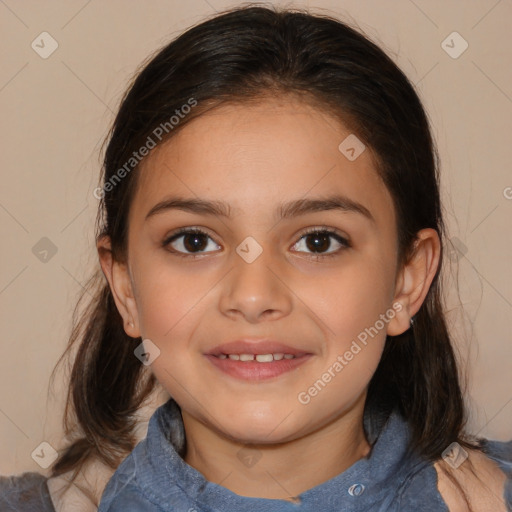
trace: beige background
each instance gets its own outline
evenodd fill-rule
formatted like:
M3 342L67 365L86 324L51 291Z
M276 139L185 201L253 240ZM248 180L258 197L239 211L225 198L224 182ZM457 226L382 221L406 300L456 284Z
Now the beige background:
M0 213L2 246L0 266L1 358L0 381L0 474L13 474L28 470L44 472L30 456L43 440L58 448L60 443L63 388L59 383L47 401L48 378L68 339L72 309L81 286L97 263L93 227L97 204L92 192L98 183L99 151L127 82L138 65L151 53L187 27L235 3L218 0L161 1L28 1L0 0L1 63L0 73L1 161ZM452 261L459 264L460 307L457 296L452 293L450 317L463 359L468 361L471 379L468 396L471 409L470 431L501 441L512 438L511 333L512 294L511 247L512 181L510 154L512 126L512 51L510 39L512 8L510 1L398 0L394 1L320 0L313 2L289 2L285 5L308 6L353 22L388 51L417 86L433 124L442 159L442 184L450 236L456 238ZM455 60L446 53L440 44L455 30L470 44L467 50ZM42 59L30 45L45 30L58 42L58 48L48 59ZM44 236L56 246L57 253L43 263L32 250ZM448 281L454 291L455 266Z

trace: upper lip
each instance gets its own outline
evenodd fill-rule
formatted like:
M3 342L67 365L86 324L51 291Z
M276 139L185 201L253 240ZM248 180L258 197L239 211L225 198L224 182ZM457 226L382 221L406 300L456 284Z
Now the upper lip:
M291 354L297 357L308 354L309 352L298 349L277 341L268 339L240 339L219 345L210 350L207 355L219 356L221 354L250 354L257 355L275 353Z

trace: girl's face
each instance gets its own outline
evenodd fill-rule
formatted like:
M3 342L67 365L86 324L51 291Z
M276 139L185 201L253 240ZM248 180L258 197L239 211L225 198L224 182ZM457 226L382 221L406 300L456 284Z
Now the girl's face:
M158 380L181 407L188 421L197 421L230 438L250 443L273 443L295 439L329 424L357 406L361 412L370 380L380 359L386 337L402 304L396 303L397 255L396 220L391 196L378 175L370 151L336 120L295 98L269 99L257 105L225 105L195 119L143 161L139 186L129 215L128 285L135 328L129 334L151 340L146 346L153 358L155 345L160 352L151 365ZM223 359L219 352L263 354L288 352L281 347L262 347L260 340L271 340L289 347L289 352L305 356L268 362ZM198 228L206 234L171 237L182 228ZM220 350L219 345L246 339L251 345ZM171 201L179 200L190 206L171 207ZM153 208L168 201L168 207Z

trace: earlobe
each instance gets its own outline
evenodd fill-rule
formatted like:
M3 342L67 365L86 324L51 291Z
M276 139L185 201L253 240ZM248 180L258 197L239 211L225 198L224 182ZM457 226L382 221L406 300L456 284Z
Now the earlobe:
M408 330L411 324L410 322L411 316L408 303L405 298L401 300L397 300L393 303L393 307L396 313L393 319L391 319L387 325L387 329L386 333L390 336L396 336Z
M426 228L417 233L414 250L408 261L403 266L396 281L394 302L402 305L399 312L398 308L395 317L388 323L387 334L393 336L401 334L411 327L411 320L416 314L423 303L438 269L441 250L439 235L434 229Z
M128 336L136 338L140 336L138 317L138 313L132 287L131 280L128 270L127 265L116 261L113 256L109 237L105 236L100 239L97 243L100 265L107 280L117 308L123 319L124 327L125 331Z

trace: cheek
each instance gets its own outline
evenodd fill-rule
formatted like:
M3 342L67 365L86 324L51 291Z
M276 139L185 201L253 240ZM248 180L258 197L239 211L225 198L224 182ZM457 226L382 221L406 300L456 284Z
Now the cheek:
M372 327L389 308L394 291L392 270L389 262L381 260L359 258L332 271L326 278L316 282L315 287L310 283L305 285L303 297L307 297L307 303L324 323L327 338L336 339L340 350L368 328ZM383 330L379 322L378 327Z
M184 328L190 321L203 313L203 309L208 301L207 296L208 290L215 284L214 280L209 279L207 275L200 276L196 273L179 272L170 267L162 269L155 266L147 265L147 269L139 274L140 284L138 291L137 307L139 312L142 335L151 339L152 337L163 342L169 338L176 337L176 333Z
M163 273L154 267L140 275L143 285L139 287L139 296L138 301L142 339L148 339L158 347L159 354L152 363L151 368L155 376L171 396L180 403L186 403L189 398L188 393L197 394L195 387L190 385L191 376L198 373L198 361L190 344L194 331L201 322L208 304L207 292L213 285L205 275L205 279L192 278L184 273L173 272L167 267Z

